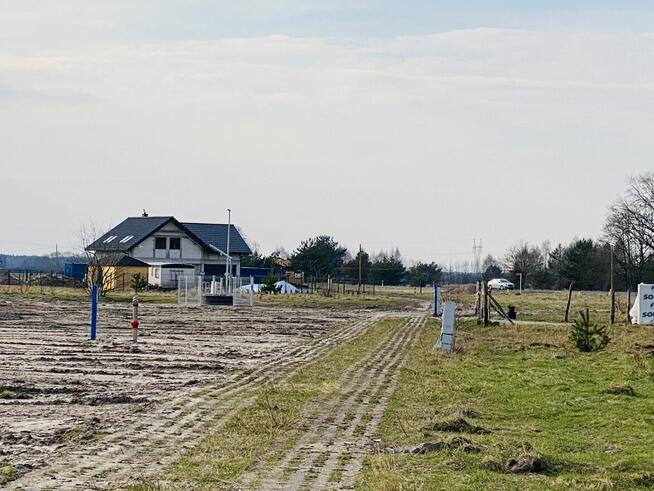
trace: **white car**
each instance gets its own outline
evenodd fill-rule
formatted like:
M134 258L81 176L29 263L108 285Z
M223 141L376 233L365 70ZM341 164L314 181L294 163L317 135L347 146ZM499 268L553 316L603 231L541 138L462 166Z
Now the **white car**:
M495 289L500 290L512 290L516 287L514 284L506 279L501 279L493 279L489 281L487 285L490 291L491 290Z

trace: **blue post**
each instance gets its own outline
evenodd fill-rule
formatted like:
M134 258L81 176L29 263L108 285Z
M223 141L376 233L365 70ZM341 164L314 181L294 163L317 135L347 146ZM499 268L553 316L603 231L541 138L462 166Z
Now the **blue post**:
M433 304L433 316L436 317L438 316L438 306L439 308L438 301L439 301L438 296L438 287L436 283L437 282L433 282L433 289L434 293Z
M97 312L98 289L97 284L93 283L91 290L91 315L90 338L94 342L96 339Z

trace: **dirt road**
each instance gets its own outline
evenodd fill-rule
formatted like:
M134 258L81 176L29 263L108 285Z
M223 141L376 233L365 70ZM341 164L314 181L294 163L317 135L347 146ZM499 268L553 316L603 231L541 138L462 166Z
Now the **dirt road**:
M399 328L388 335L375 350L346 371L335 384L343 389L343 394L328 401L321 401L312 406L303 418L307 423L307 428L296 444L271 471L262 476L256 472L246 477L242 485L243 489L258 488L264 490L331 489L351 489L367 455L374 450L374 437L387 400L393 393L397 374L406 359L408 348L415 339L425 320L424 316L413 316L406 319Z

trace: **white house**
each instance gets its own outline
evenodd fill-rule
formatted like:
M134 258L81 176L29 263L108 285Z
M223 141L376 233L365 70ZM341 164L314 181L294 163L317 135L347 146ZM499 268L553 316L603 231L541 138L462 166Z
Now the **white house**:
M149 267L148 280L149 284L167 288L177 287L177 278L186 275L196 275L217 276L226 274L228 253L232 267L231 275L240 276L240 260L242 256L252 254L251 249L234 225L199 223L181 223L172 216L160 217L141 216L128 218L88 246L85 250L95 252L99 257L109 261L113 258L128 256L147 263Z

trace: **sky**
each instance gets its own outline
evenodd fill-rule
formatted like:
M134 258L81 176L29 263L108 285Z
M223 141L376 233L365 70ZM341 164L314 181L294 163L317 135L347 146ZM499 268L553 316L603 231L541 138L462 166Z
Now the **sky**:
M653 169L654 137L654 4L650 1L410 1L368 0L352 1L66 0L0 0L0 253L41 253L80 249L78 233L82 226L109 227L146 209L150 215L173 215L182 221L226 222L226 208L248 239L265 253L281 246L290 251L307 237L328 233L347 246L376 252L398 247L407 261L424 260L444 263L471 260L473 240L483 239L483 252L500 256L518 241L565 243L576 237L600 237L607 207L625 190L629 176Z

